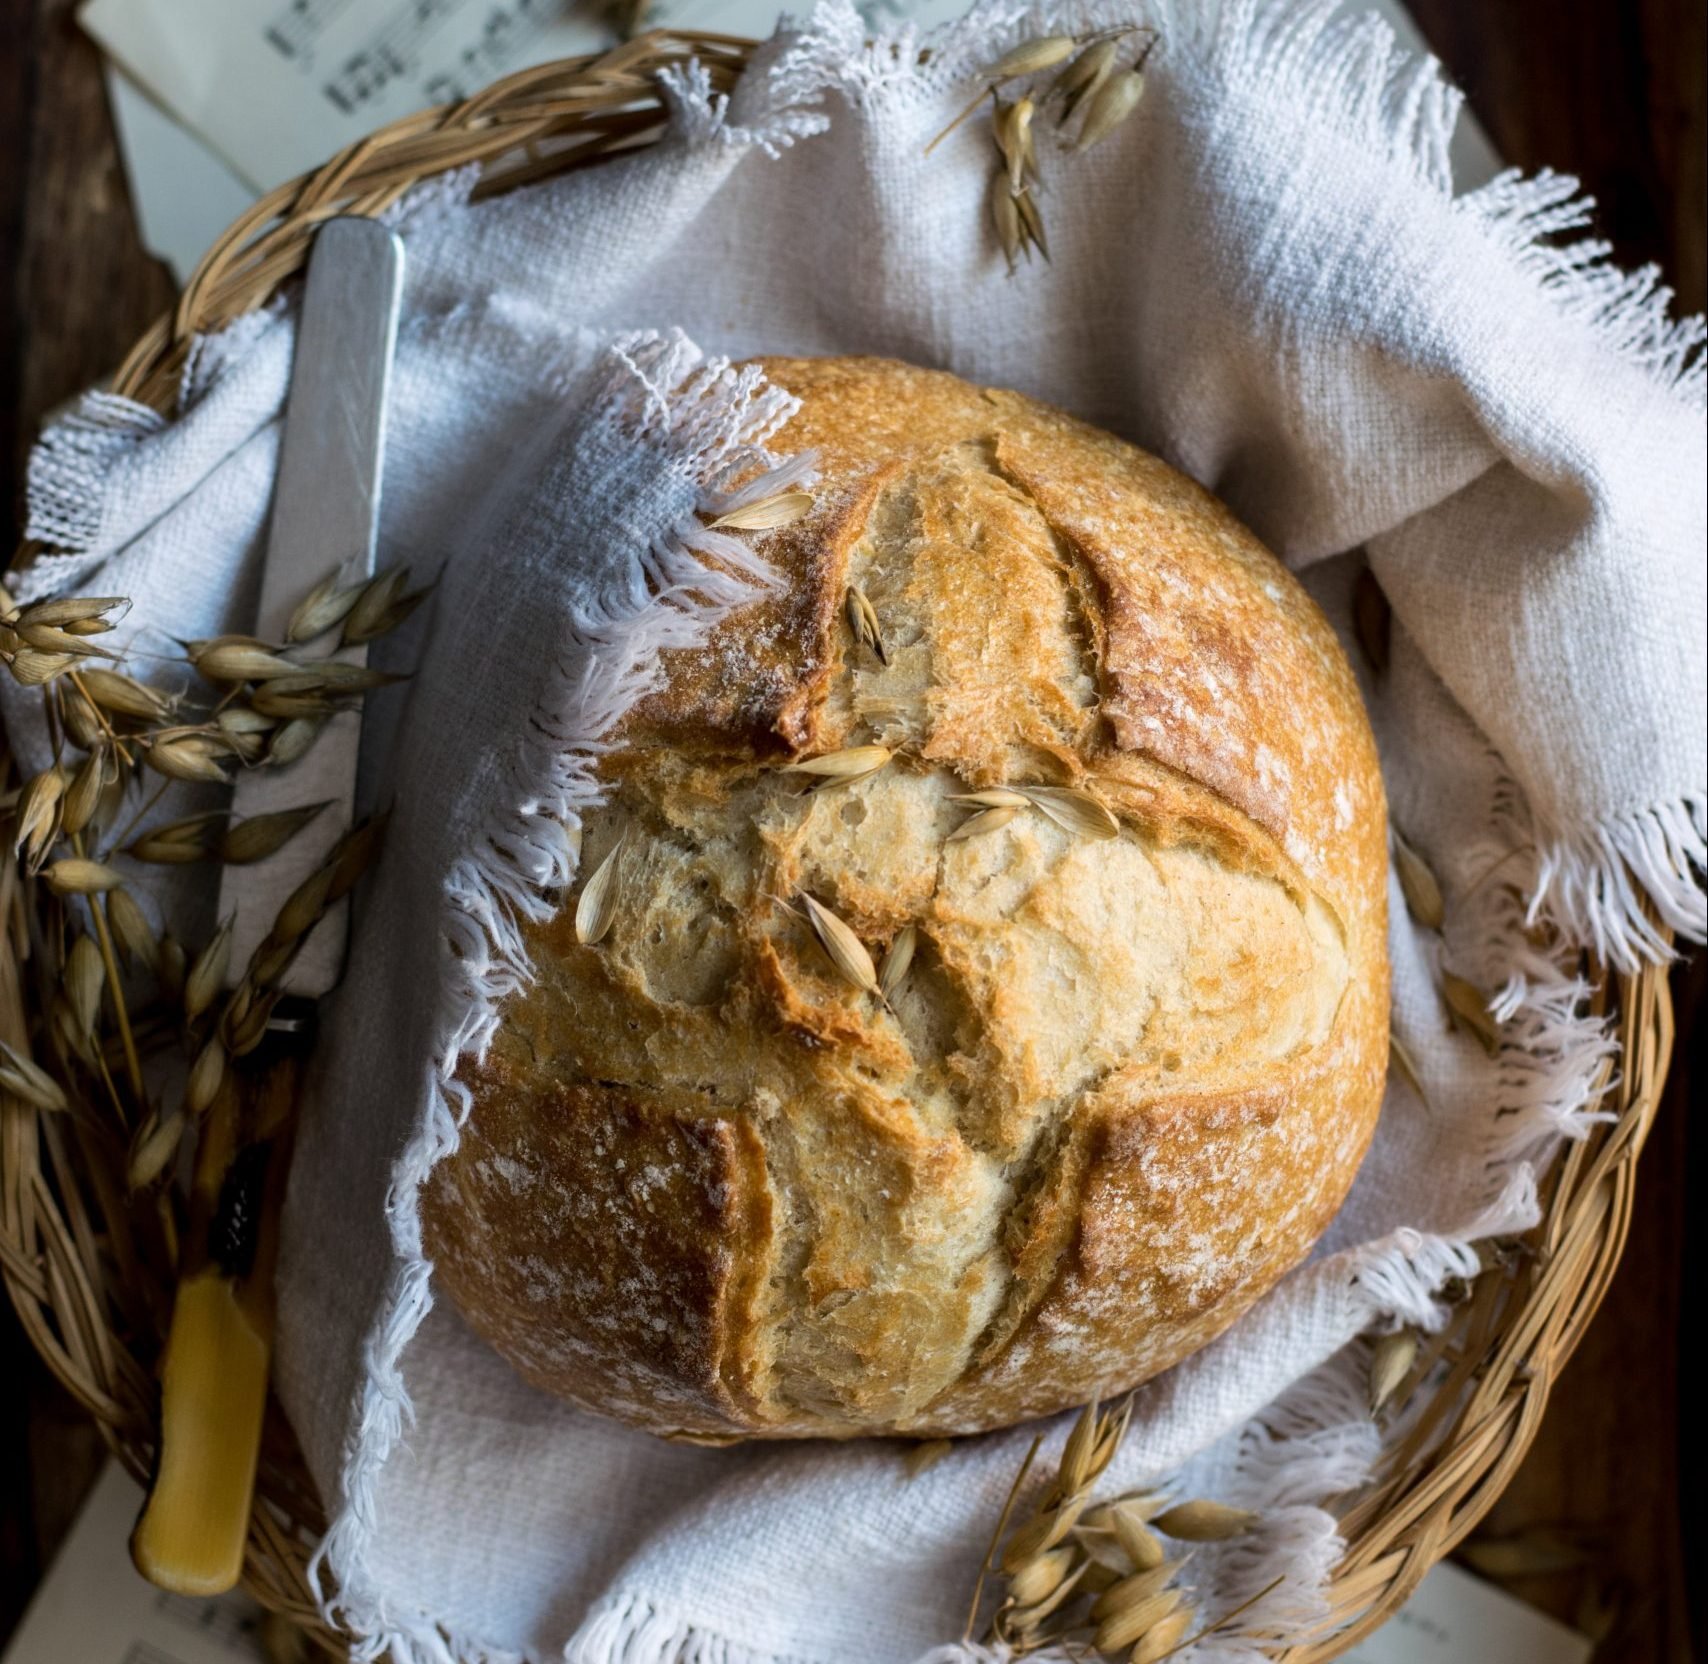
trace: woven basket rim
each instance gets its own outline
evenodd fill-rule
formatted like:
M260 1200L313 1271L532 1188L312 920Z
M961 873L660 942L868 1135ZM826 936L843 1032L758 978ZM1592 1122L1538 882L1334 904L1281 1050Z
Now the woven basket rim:
M1652 1125L1673 1047L1673 1013L1665 966L1647 965L1628 975L1589 965L1598 1000L1615 1016L1620 1068L1603 1067L1609 1123L1562 1150L1543 1184L1545 1214L1521 1260L1486 1271L1443 1333L1429 1340L1417 1369L1445 1362L1446 1373L1384 1477L1347 1501L1340 1520L1347 1547L1329 1588L1330 1615L1311 1635L1277 1638L1271 1656L1288 1664L1327 1664L1394 1614L1426 1574L1490 1509L1532 1442L1554 1381L1604 1297L1629 1228L1637 1159ZM496 194L651 142L664 128L655 79L660 69L698 57L721 92L735 81L757 42L724 34L656 30L605 52L547 63L506 76L466 102L411 114L346 147L322 166L266 194L215 242L187 282L175 308L144 333L110 380L110 391L170 413L191 341L264 304L302 268L314 228L331 214L382 215L416 185L473 163L482 167L480 194ZM166 1289L122 1287L102 1246L95 1152L35 1110L0 1097L0 1272L27 1335L51 1371L95 1420L114 1454L141 1480L153 1465L158 1400L150 1368ZM270 1403L260 1482L245 1560L245 1584L261 1602L333 1646L343 1639L322 1622L306 1566L326 1519L277 1402ZM16 931L0 944L0 1037L22 1047L29 1033ZM15 862L0 871L0 916L12 919L25 898ZM39 552L28 542L13 553L14 568Z

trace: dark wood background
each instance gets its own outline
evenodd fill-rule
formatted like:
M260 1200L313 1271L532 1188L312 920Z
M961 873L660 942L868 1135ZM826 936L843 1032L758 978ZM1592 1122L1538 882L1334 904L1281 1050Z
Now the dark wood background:
M1597 1664L1684 1664L1692 1655L1689 1564L1707 1568L1700 1487L1681 1484L1680 1470L1704 1472L1701 1430L1681 1381L1681 1331L1700 1306L1703 1239L1685 1200L1704 1181L1706 1137L1688 1121L1693 1073L1700 1079L1698 1026L1704 981L1702 961L1677 976L1681 1041L1671 1084L1646 1156L1630 1243L1605 1305L1557 1389L1540 1435L1488 1528L1545 1542L1563 1529L1588 1549L1582 1565L1513 1583L1515 1592L1605 1633ZM1705 308L1705 73L1708 10L1701 0L1412 0L1412 10L1505 157L1528 170L1547 165L1579 176L1601 204L1597 224L1624 263L1658 262L1689 312ZM72 0L0 0L0 464L9 469L15 511L29 442L45 413L109 371L175 293L169 275L139 248L93 48L74 26ZM100 1463L99 1441L29 1353L7 1305L0 1301L0 1642L8 1635Z

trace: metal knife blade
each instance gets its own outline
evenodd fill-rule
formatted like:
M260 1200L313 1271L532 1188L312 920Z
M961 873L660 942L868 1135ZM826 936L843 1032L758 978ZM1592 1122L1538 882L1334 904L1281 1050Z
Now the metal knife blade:
M401 297L404 253L399 237L372 219L332 218L316 233L298 326L254 635L281 644L293 612L318 582L341 569L351 584L373 574L389 384ZM359 708L332 715L306 754L289 766L245 768L236 778L232 803L233 821L323 801L329 806L275 854L253 865L222 868L219 917L234 917L230 964L239 978L290 893L317 868L352 822L362 718ZM314 998L332 986L341 972L347 936L348 900L339 902L315 928L282 983L287 994ZM333 655L343 662L364 664L367 650L356 646Z

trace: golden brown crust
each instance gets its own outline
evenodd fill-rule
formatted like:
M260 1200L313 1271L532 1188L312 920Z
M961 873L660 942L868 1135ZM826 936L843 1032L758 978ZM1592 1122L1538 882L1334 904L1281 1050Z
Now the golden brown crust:
M435 1270L475 1330L493 1341L528 1380L610 1413L641 1419L671 1413L684 1425L740 1430L754 1400L740 1344L765 1267L770 1202L761 1147L745 1120L715 1118L690 1094L644 1094L529 1078L501 1064L470 1072L481 1103L454 1162L441 1163L423 1197L424 1226L434 1245ZM683 1255L684 1242L706 1251Z
M1206 1343L1302 1257L1345 1193L1375 1122L1386 1056L1385 819L1373 743L1340 648L1302 589L1212 497L1156 459L1033 401L885 360L768 360L767 374L803 400L779 445L819 451L822 480L807 519L756 541L781 582L668 665L663 687L629 714L607 769L612 799L585 827L588 871L626 830L620 922L596 949L577 944L565 916L533 934L537 981L513 1002L476 1089L464 1146L435 1172L424 1215L429 1254L471 1322L537 1384L657 1431L711 1437L970 1431L1128 1387ZM1032 811L988 836L952 842L956 793L1005 781L1081 785L1117 812L1119 839L1079 839ZM778 899L806 891L836 910L875 953L911 923L922 945L892 1012L846 984ZM809 795L774 762L879 740L898 754L876 777ZM851 639L842 611L851 580L868 594L886 631L887 667Z
M1347 1113L1347 1104L1381 1097L1385 1050L1367 1044L1373 1023L1386 1019L1386 979L1348 996L1359 1005L1330 1043L1266 1079L1217 1091L1108 1100L1098 1106L1083 1135L1087 1148L1070 1193L1076 1210L1071 1248L1051 1265L1053 1281L999 1348L987 1348L978 1367L931 1408L937 1424L964 1430L999 1427L1149 1378L1216 1337L1305 1255L1338 1207L1368 1138L1362 1117Z

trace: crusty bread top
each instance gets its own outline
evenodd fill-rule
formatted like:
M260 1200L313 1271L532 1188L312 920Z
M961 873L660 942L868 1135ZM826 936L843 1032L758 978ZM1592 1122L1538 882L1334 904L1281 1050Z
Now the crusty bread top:
M1217 499L1163 461L1035 400L887 359L761 359L771 380L804 400L777 444L818 453L825 485L810 517L759 542L784 583L700 649L671 654L667 688L635 711L627 730L700 750L814 753L844 742L853 728L846 705L828 695L848 653L841 611L852 555L887 487L936 459L911 499L928 499L938 596L913 679L933 685L930 721L939 755L1008 776L1018 748L1031 741L1078 773L1064 738L1143 757L1231 805L1272 836L1314 889L1343 910L1368 886L1354 826L1385 823L1373 746L1352 672L1322 614L1269 552ZM1053 681L1082 678L1106 725L1047 719L1032 695ZM1065 634L1078 641L1077 671L1042 651ZM855 666L857 679L878 681L869 662ZM1004 558L1008 541L1033 559Z
M426 1214L434 1256L470 1318L539 1383L657 1429L701 1434L964 1430L1051 1408L1152 1374L1217 1333L1304 1253L1350 1184L1379 1105L1386 1039L1385 818L1374 749L1351 673L1327 624L1294 581L1215 499L1162 462L1033 401L886 360L766 360L768 376L804 401L776 446L819 453L822 482L805 520L754 540L781 580L775 592L730 616L701 648L667 653L662 687L628 714L605 768L612 796L585 824L584 872L625 838L619 922L597 947L576 942L569 912L531 936L537 979L514 1000L476 1087L466 1149L442 1170ZM992 834L955 841L958 793L1015 781L1086 786L1121 817L1121 837L1092 842L1028 812ZM834 909L877 954L909 923L922 935L914 970L888 1009L839 978L785 900L805 891ZM874 740L895 749L894 764L852 785L811 792L774 763ZM888 664L852 640L843 609L857 583L880 619Z

